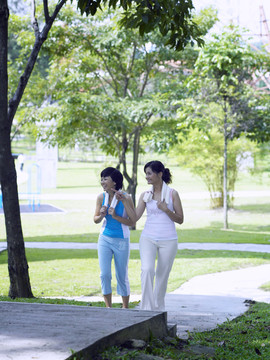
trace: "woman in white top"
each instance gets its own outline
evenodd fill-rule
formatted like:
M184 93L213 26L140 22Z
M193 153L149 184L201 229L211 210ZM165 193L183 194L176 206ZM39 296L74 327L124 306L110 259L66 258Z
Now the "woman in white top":
M163 311L165 308L165 297L169 275L178 249L178 239L175 227L175 223L182 224L184 217L180 197L176 190L169 188L167 184L171 183L171 174L169 169L165 167L160 161L150 161L144 167L147 182L152 185L151 189L142 193L136 210L137 220L139 220L147 208L147 219L140 238L141 278L142 297L141 306L141 310L159 310ZM155 261L157 255L157 265L155 270ZM155 276L155 287L153 286L154 281Z

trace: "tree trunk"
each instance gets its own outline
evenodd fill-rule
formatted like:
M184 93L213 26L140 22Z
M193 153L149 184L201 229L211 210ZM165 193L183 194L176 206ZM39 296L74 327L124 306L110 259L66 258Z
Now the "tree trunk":
M133 148L133 155L132 174L132 182L130 188L133 201L135 206L136 206L136 192L138 181L137 183L138 165L139 149L140 137L140 133L139 129L136 129L136 131L134 135Z
M12 123L26 86L30 77L40 50L42 45L46 39L51 27L59 12L67 0L62 0L58 2L52 15L53 16L49 16L47 2L43 2L46 22L41 33L39 31L38 24L34 16L32 16L32 23L35 33L35 42L23 74L20 78L17 89L8 106L8 82L7 67L8 21L9 13L7 0L0 0L0 81L1 85L0 90L0 178L5 219L8 253L8 265L10 281L9 295L13 298L18 297L33 297L31 289L28 271L28 266L26 257L21 223L17 184L17 179L14 161L12 157L10 136ZM32 6L36 7L34 1ZM36 12L32 9L33 14Z
M140 141L140 130L138 129L136 129L136 131L134 135L133 150L133 156L132 175L132 182L130 182L129 187L129 191L132 197L134 204L135 208L136 206L136 192L138 183L137 179L138 169L139 147ZM136 228L136 224L130 229L135 230Z
M8 22L9 12L6 0L0 0L0 81L1 83L0 98L0 173L1 189L3 197L3 204L5 216L5 220L8 252L8 266L10 282L9 296L13 298L18 297L33 297L31 289L28 271L28 266L26 258L21 224L15 166L11 151L11 144L10 135L11 125L8 120L8 85L7 64Z
M138 162L139 152L140 134L140 130L141 129L137 128L134 133L133 146L133 152L132 171L132 175L130 176L128 175L126 163L126 155L127 147L128 146L124 147L124 142L122 142L122 150L119 163L122 163L123 167L123 175L126 180L127 180L128 184L127 192L132 195L131 196L135 206L136 206L136 196L137 182ZM136 224L135 226L131 228L134 230L136 229Z
M14 161L10 152L9 160L6 164L6 170L1 182L3 198L3 204L5 215L5 220L7 240L8 258L8 266L10 282L9 296L12 298L20 297L27 298L33 297L30 282L28 270L28 265L25 253L24 240L22 231L20 214L17 185L17 179Z
M224 163L223 182L223 201L224 221L224 229L228 229L228 205L227 186L227 143L228 139L227 130L227 112L226 101L225 99L224 113L225 111L224 122Z

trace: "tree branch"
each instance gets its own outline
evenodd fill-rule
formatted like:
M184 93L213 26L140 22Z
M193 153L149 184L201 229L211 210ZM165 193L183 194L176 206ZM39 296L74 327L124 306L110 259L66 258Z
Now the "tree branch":
M105 59L101 53L94 47L88 39L86 39L87 42L90 47L103 62L105 66L105 67L109 74L111 78L114 85L113 87L112 83L107 81L108 84L113 88L117 95L118 97L119 95L118 89L117 82L114 77Z
M12 123L18 107L30 77L38 56L42 45L47 38L49 32L55 19L63 6L68 0L61 0L56 6L52 16L49 18L49 22L45 24L45 25L41 33L39 33L36 36L35 42L24 71L23 75L20 77L18 85L14 95L12 97L9 102L8 111L8 120L10 127ZM35 18L35 0L32 0L33 9L32 14L32 18L36 19ZM36 34L36 28L35 31Z
M144 93L144 91L148 81L150 71L152 70L154 63L154 61L150 61L147 67L146 66L147 70L145 74L141 89L139 95L139 97L142 97ZM146 61L147 63L147 58Z
M139 125L135 127L133 131L130 132L128 138L128 142L130 142L133 135L137 133L135 132L141 131L147 124L150 120L153 115L153 112L150 112L146 118L145 121L144 121Z
M35 0L32 0L31 3L32 7L31 5L31 23L34 30L35 35L36 39L38 38L40 34L39 30L39 26L36 18L36 7Z
M44 15L46 24L48 23L50 19L48 7L48 2L47 0L43 0Z
M127 73L131 73L134 63L137 46L135 42L133 45L133 51L130 63L127 68ZM132 95L130 91L128 89L130 77L126 76L125 80L124 93L124 97L126 97L127 92L131 98L132 96Z

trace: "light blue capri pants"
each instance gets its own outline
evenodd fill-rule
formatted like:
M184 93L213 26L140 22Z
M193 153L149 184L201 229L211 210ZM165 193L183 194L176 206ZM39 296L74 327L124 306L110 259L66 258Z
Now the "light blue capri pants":
M107 295L112 293L111 282L112 277L111 272L111 265L112 259L114 256L116 278L117 282L117 293L122 296L126 296L130 295L130 288L128 276L128 265L130 250L129 242L129 238L113 238L100 234L98 241L98 252L99 264L101 272L100 274L101 282L102 294Z

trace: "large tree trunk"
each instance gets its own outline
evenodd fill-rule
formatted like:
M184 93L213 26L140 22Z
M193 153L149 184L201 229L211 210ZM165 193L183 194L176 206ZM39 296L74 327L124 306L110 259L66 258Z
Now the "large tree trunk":
M10 282L9 296L13 298L18 297L33 297L31 289L28 271L28 266L25 253L24 243L21 224L15 166L11 151L11 144L10 135L11 125L8 120L8 93L7 56L8 22L9 12L6 0L0 0L0 81L1 83L0 96L0 173L1 189L3 197L3 205L4 209L8 252L8 266Z
M127 171L126 156L127 149L128 147L128 143L126 140L125 132L122 141L121 153L119 157L119 161L118 168L120 168L121 163L123 167L123 175L126 180L127 180L128 184L127 193L131 194L135 207L136 205L136 194L137 184L138 162L139 152L140 134L140 130L141 129L137 128L134 133L133 144L133 154L132 169L132 173L130 177ZM133 230L136 229L136 225L134 225Z
M16 173L14 161L12 157L10 136L12 123L26 86L30 77L40 50L57 15L67 0L62 0L58 2L52 15L50 17L47 2L43 2L46 23L40 33L37 21L35 17L35 2L32 2L32 24L35 34L35 42L24 72L20 78L17 89L8 106L7 90L8 86L7 63L8 23L9 14L7 0L0 0L0 81L1 85L0 90L0 176L1 188L3 196L3 203L6 229L8 252L8 265L10 281L9 297L33 297L30 284L27 260L25 254L24 242L21 224Z
M1 182L3 198L3 204L5 215L5 220L7 240L8 256L8 266L10 282L9 296L12 298L20 297L27 298L33 297L30 282L28 270L28 265L25 253L24 240L22 231L20 214L17 185L17 179L14 161L10 152L9 160L6 164L6 170Z

